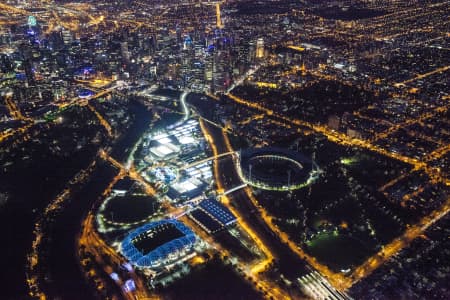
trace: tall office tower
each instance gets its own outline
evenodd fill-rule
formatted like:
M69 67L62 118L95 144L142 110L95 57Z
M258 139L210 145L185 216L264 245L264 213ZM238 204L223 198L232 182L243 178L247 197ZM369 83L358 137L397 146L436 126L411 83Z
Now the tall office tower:
M183 46L183 50L190 50L194 47L193 42L190 36L188 35L186 35L184 39Z
M48 37L50 47L55 51L59 51L63 49L64 49L64 41L62 33L62 31L54 31L50 33L49 38Z
M183 87L186 87L192 80L193 74L192 69L193 71L192 65L193 67L194 54L194 50L189 48L185 50L181 51L180 55L181 61L180 73L183 84Z
M207 53L205 59L205 69L204 67L205 75L204 73L205 79L205 84L212 87L213 78L214 60L214 54L212 51L211 53Z
M10 30L6 31L0 30L0 45L10 45L11 43L11 34Z
M205 56L204 45L201 41L195 41L194 46L194 51L195 59L200 60L202 60L204 57Z
M214 56L213 77L213 92L224 92L231 82L230 70L231 68L231 60L230 56L229 51L222 50L224 51L216 51Z
M22 64L27 80L27 84L32 86L35 82L35 80L33 68L33 60L32 62L33 56L33 51L30 45L24 44L19 45L19 50L22 57Z
M255 61L256 55L256 47L254 42L252 40L248 45L248 51L247 62L249 63L253 63Z
M120 43L122 59L127 62L130 60L130 54L128 48L128 43L126 42L122 42Z
M223 87L225 79L224 72L225 74L224 65L224 56L222 51L216 51L214 57L213 78L213 86L212 90L215 92L224 90L223 89Z
M14 70L14 65L12 60L10 56L2 53L1 55L0 53L0 72L5 73L6 73L10 72Z
M258 38L256 45L256 58L259 59L264 58L264 54L265 50L264 45L264 39L262 38Z
M176 35L177 43L178 45L183 43L182 34L182 30L180 26L178 24L176 27Z
M68 46L69 45L72 43L73 39L72 33L68 30L64 28L61 31L61 33L64 45Z
M240 43L238 47L238 54L237 54L239 62L242 63L249 63L250 53L250 47L248 42L240 41Z
M158 41L156 33L152 33L151 36L150 48L152 53L157 51L158 49Z

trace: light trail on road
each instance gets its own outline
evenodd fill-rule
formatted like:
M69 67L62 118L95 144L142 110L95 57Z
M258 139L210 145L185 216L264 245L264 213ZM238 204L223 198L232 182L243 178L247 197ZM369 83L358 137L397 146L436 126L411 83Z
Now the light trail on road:
M180 98L180 102L183 108L183 115L184 113L183 121L185 121L189 119L190 115L190 111L188 105L186 103L186 98L189 94L189 92L185 91L181 94Z
M20 110L13 100L11 95L7 95L6 97L5 95L5 102L7 109L8 109L11 116L13 118L17 120L30 120L29 118L25 118L22 114Z
M12 6L2 3L0 3L0 10L2 10L6 11L10 13L14 13L23 15L27 16L30 15L30 12L26 11L27 10L22 9Z
M396 87L400 87L404 86L409 83L413 82L417 80L422 79L435 74L438 73L442 73L450 69L450 66L443 66L445 67L441 67L429 72L423 74L419 74L416 76L410 79L406 80L402 82L396 83L393 85Z
M99 153L102 158L109 162L120 170L122 170L131 178L139 182L144 188L146 192L149 196L153 196L157 193L155 189L145 181L145 180L139 173L135 171L133 167L130 167L130 169L127 169L126 167L110 156L103 150L102 149Z
M110 138L111 136L112 138L112 128L108 122L103 117L92 105L88 104L87 106L95 115L99 121L102 126L104 127L107 132Z
M0 134L0 143L4 141L9 138L18 134L22 134L27 132L34 124L35 123L30 123L26 125L21 127L14 130L5 131L1 133Z

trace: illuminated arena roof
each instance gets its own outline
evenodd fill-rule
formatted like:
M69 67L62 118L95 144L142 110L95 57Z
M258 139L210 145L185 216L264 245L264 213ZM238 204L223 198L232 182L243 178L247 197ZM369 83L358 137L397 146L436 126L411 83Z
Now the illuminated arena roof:
M94 95L94 92L90 90L86 89L80 89L78 92L78 97L81 98L87 98Z
M196 240L195 234L184 224L176 220L163 220L155 222L149 223L131 232L121 243L121 252L131 263L139 267L153 267L162 265L166 262L168 263L179 257L181 252L192 248Z
M213 199L207 199L200 202L199 206L204 210L210 214L218 221L224 226L229 225L233 223L237 220L235 216L233 215L229 209L219 202Z

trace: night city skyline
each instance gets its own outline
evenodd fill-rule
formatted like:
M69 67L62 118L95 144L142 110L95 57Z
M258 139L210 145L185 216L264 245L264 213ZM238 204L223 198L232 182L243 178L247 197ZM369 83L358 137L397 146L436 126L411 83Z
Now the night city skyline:
M450 299L450 45L449 0L259 0L77 0L2 0L0 4L0 218L2 242L1 299L275 299Z

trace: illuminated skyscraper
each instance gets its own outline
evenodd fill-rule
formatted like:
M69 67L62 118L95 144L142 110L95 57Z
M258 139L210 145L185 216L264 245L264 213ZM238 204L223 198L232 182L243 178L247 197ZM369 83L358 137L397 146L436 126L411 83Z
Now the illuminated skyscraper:
M62 38L64 43L64 45L68 46L72 43L73 39L72 33L68 30L64 28L62 28L61 33Z
M120 43L122 59L126 62L128 62L130 59L130 53L128 47L128 43L126 42L122 42Z
M264 44L264 39L262 38L258 38L256 45L256 58L258 58L259 59L264 57L264 51L265 53Z

